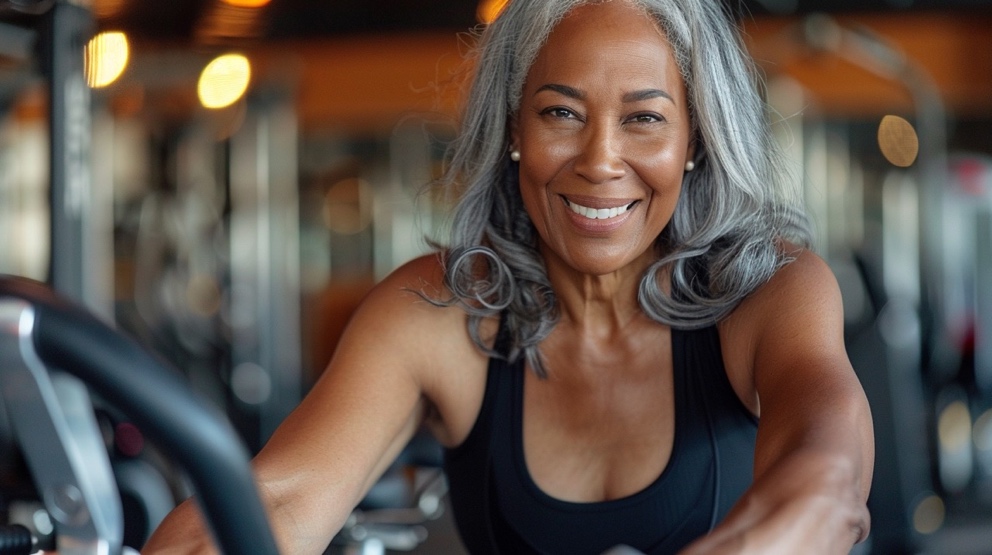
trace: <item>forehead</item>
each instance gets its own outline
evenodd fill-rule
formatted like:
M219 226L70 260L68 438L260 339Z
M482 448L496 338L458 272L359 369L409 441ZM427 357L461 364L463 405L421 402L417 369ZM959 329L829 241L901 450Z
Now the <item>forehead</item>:
M667 81L674 79L682 82L671 46L657 22L641 8L626 0L611 0L604 2L587 3L572 9L550 33L528 73L528 86L541 86L536 81L575 78L591 75L623 81L639 77L661 79Z

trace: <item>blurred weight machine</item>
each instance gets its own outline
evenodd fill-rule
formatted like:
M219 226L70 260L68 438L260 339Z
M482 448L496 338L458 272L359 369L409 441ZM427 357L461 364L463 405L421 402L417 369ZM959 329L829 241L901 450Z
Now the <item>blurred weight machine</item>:
M290 89L259 83L249 97L224 113L201 113L181 120L159 112L154 104L122 114L111 105L109 95L90 90L83 79L83 48L95 25L91 13L67 1L0 0L0 100L4 109L0 137L0 231L13 240L0 244L0 272L39 278L134 337L181 369L192 385L222 408L253 451L261 446L319 371L304 354L307 320L301 317L301 299L358 268L373 280L424 249L423 229L435 229L433 197L416 193L430 178L441 149L415 124L384 137L357 141L345 137L311 142L302 154ZM424 540L423 522L441 515L444 482L437 469L406 477L407 465L437 465L436 444L418 442L410 447L392 472L373 491L335 543L340 549L411 548ZM190 493L184 476L176 471L123 415L93 397L121 496L126 546L138 547L173 504ZM6 410L0 409L0 437L3 447L0 507L4 521L26 523L45 546L52 548L51 523L12 436ZM327 193L340 183L299 178L298 160L304 159L306 171L325 175L342 157L362 160L348 183L366 183L356 188L370 229L364 236L339 226L341 196ZM136 81L155 88L176 73L176 58L136 70ZM317 192L318 202L300 198L300 182L306 194Z
M44 279L68 297L87 304L104 318L110 314L105 277L109 264L108 242L97 239L109 212L93 193L90 169L90 92L84 79L82 49L94 23L87 11L66 2L21 0L0 2L0 57L3 61L0 97L2 115L0 185L4 202L0 203L0 229L6 230L0 270ZM0 513L3 523L19 522L32 530L42 548L55 549L54 527L60 525L58 513L53 514L51 505L43 505L37 491L53 484L45 483L46 458L31 460L31 474L12 430L24 424L7 419L15 407L4 407L0 429L2 490ZM162 481L159 472L125 463L117 466L143 485L138 488L150 494L145 505L154 512ZM86 526L72 527L66 538L93 536L105 531L103 524L120 531L121 523L113 522L113 515L121 516L119 504L93 516ZM90 405L86 389L69 375L52 376L62 391L74 391L75 407ZM114 415L102 409L100 422L104 429L113 432ZM147 528L149 514L136 513L131 528ZM41 116L30 113L46 103ZM123 493L128 485L127 476L121 482ZM23 101L26 91L35 101Z
M226 142L196 140L204 134L191 125L154 143L142 121L117 118L104 96L92 93L84 78L84 49L95 28L91 12L68 1L11 0L0 3L0 104L3 108L0 136L0 226L8 239L0 249L0 271L44 280L58 292L81 303L110 324L114 322L184 370L188 379L225 409L247 440L257 444L299 400L299 317L296 238L295 117L279 94L261 94L251 99L239 134ZM189 493L184 480L143 440L141 430L96 397L93 401L122 499L126 546L138 547L174 503ZM0 500L3 522L22 521L49 549L53 530L11 432L6 410L2 410L2 489ZM177 163L192 154L215 155L221 164ZM218 183L196 169L223 175L224 195L217 195ZM221 302L225 313L241 316L233 325L220 320ZM218 305L213 313L202 308L212 302ZM239 233L228 241L231 228ZM32 475L39 461L31 461ZM157 167L142 167L142 160Z

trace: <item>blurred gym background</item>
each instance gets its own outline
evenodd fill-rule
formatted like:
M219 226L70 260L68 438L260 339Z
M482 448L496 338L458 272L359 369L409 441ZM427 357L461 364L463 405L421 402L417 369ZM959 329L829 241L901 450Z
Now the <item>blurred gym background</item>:
M454 131L472 29L495 16L503 0L0 0L0 272L47 281L167 359L226 412L254 452L319 376L351 311L373 283L403 262L428 250L428 238L443 239L449 201L429 186L443 163L446 144ZM992 0L727 0L767 83L775 129L795 164L818 232L818 251L832 265L844 292L849 353L874 407L878 460L871 500L874 531L860 553L992 553ZM415 444L370 497L363 522L384 526L353 526L341 543L347 551L376 534L389 552L459 553L436 483L437 449ZM147 532L184 492L184 481L127 420L106 408L100 415L124 499L129 545L139 547ZM0 410L0 517L27 523L44 536L46 521Z

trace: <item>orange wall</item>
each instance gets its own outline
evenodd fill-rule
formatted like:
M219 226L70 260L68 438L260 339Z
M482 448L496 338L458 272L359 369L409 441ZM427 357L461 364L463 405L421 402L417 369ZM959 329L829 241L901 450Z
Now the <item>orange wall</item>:
M992 116L992 16L960 12L952 14L915 12L896 14L872 14L838 17L837 21L846 28L864 27L904 53L911 62L929 74L938 87L949 111L963 115ZM812 91L827 111L844 115L878 114L891 108L908 106L909 98L905 88L888 79L881 78L836 56L806 52L791 38L799 21L794 18L758 18L744 23L746 42L756 60L769 77L782 72L792 76Z
M361 36L294 42L256 43L245 50L256 65L256 81L288 82L294 88L304 129L336 128L346 131L388 131L404 117L414 115L449 123L456 115L463 84L469 68L465 55L471 40L454 32L379 36ZM863 26L898 48L935 80L950 113L967 116L992 116L992 15L963 12L896 12L837 16L837 22L847 27ZM789 74L814 93L821 109L840 116L864 116L911 109L910 97L904 87L833 56L810 52L792 37L799 19L761 16L742 22L746 43L766 76ZM146 108L168 112L171 105L178 112L195 108L194 83L146 95ZM176 50L176 45L158 47Z

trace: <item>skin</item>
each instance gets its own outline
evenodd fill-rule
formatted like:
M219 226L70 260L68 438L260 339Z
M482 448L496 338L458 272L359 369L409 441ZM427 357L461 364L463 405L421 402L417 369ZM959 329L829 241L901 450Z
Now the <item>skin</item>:
M628 496L651 484L668 464L675 432L670 329L647 318L636 304L636 289L642 271L657 255L651 244L670 219L680 191L685 162L693 153L686 93L666 39L651 19L625 2L614 1L578 7L556 27L528 74L518 114L511 120L511 147L520 149L520 192L539 234L539 245L561 308L561 321L541 346L550 374L546 381L527 373L523 400L525 461L534 481L548 494L568 501L593 502ZM827 266L815 254L782 244L795 258L718 325L728 379L744 405L760 418L753 485L716 530L685 549L686 555L737 553L844 553L868 532L868 514L865 507L874 456L868 405L845 353L840 292ZM429 305L410 289L446 298L439 258L427 255L400 268L372 290L351 321L327 370L300 406L286 419L253 463L283 553L321 553L351 511L422 423L428 425L442 446L458 446L470 432L482 404L488 360L469 339L464 311ZM151 538L142 553L197 553L212 549L194 504L186 502L171 514ZM565 200L592 208L631 206L614 219L592 220L575 215ZM484 336L495 335L495 320L483 323Z
M539 246L562 309L561 321L542 347L551 375L546 383L529 374L525 380L524 441L527 464L536 483L550 495L571 501L592 501L622 497L639 491L655 480L667 463L674 435L673 392L669 330L645 317L637 304L636 289L644 270L657 256L652 245L670 219L678 199L686 160L691 158L690 122L684 85L664 35L639 12L619 3L579 8L554 31L527 74L520 109L511 129L511 143L521 152L520 187L525 206L539 233ZM614 218L590 220L569 209L571 203L597 209L632 206Z

